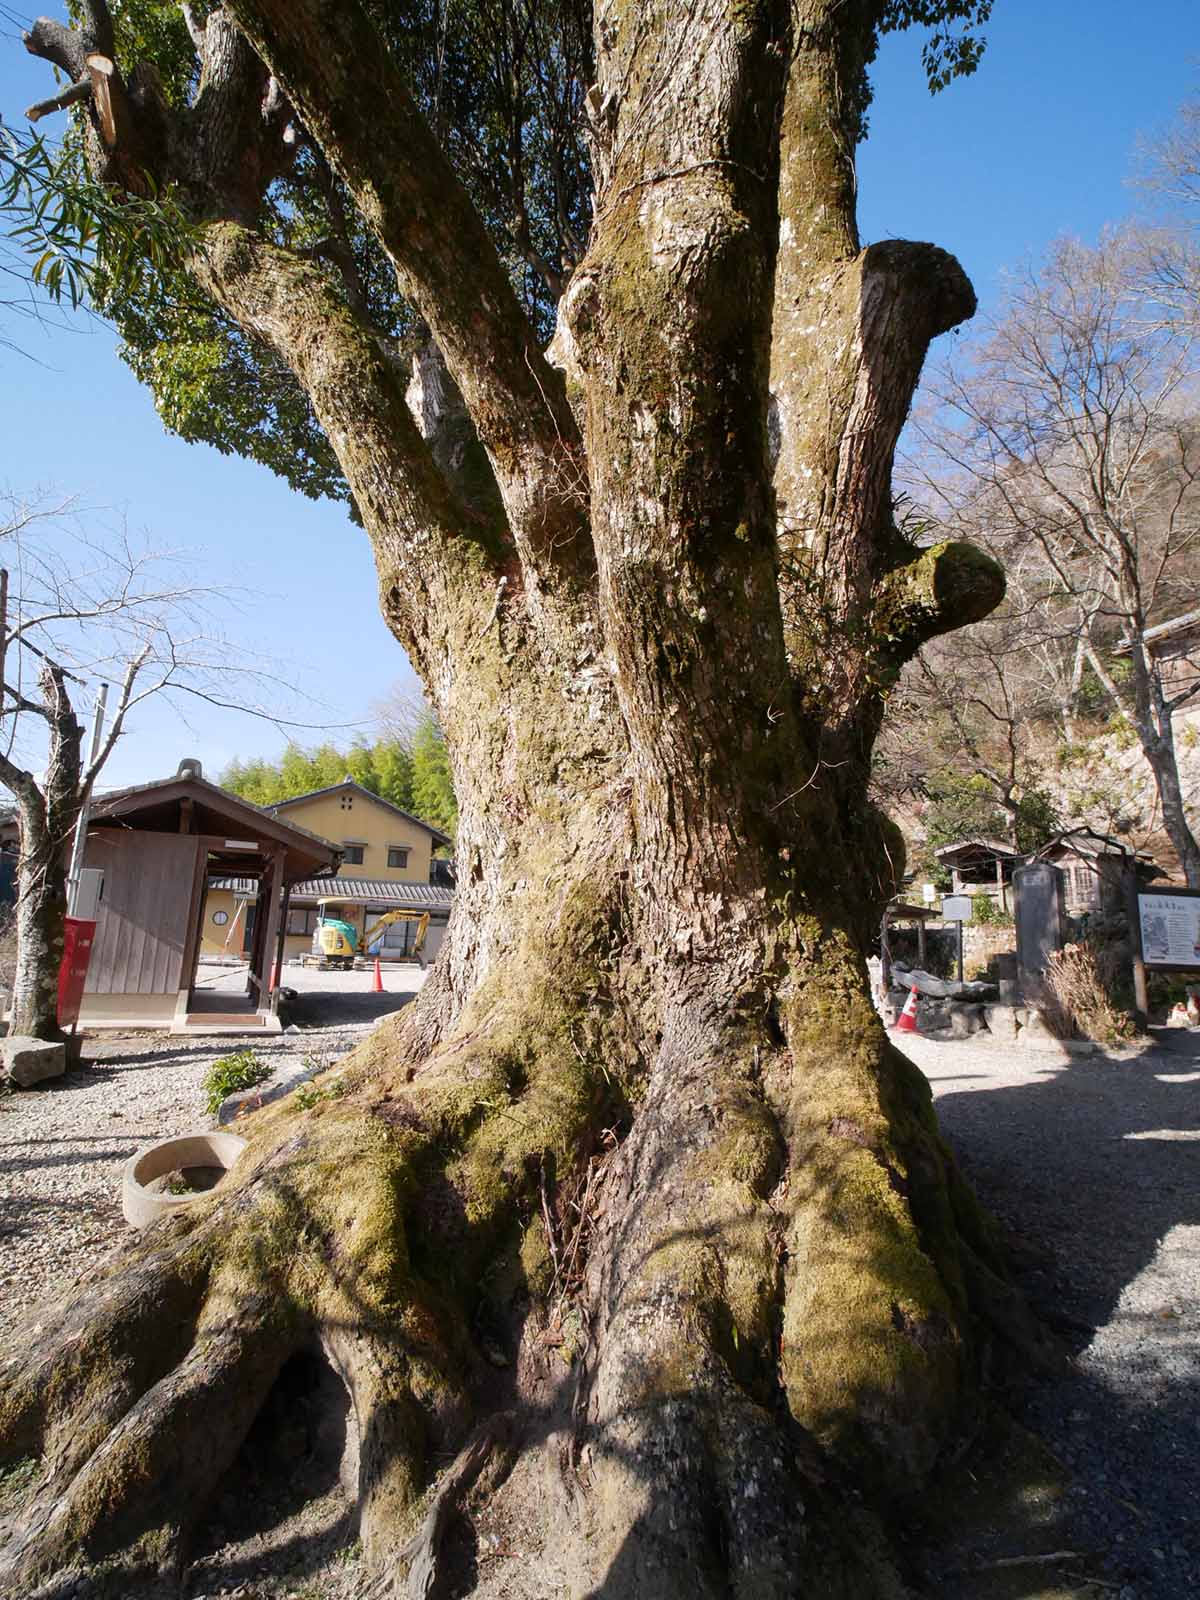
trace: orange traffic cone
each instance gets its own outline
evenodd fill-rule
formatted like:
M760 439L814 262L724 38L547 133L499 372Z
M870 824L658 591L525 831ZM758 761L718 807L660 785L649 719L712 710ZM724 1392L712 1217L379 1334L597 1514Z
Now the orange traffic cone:
M380 960L377 955L374 965L374 975L373 992L380 993L384 992Z
M906 1032L919 1032L917 1021L918 1013L918 991L915 985L911 988L909 996L902 1011L893 1026L893 1031Z

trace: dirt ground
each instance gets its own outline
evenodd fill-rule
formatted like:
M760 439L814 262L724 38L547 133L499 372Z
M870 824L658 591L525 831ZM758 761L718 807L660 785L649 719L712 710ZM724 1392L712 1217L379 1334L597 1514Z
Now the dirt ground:
M1071 1362L1054 1381L996 1383L974 1444L922 1502L900 1514L914 1594L926 1600L1179 1600L1200 1593L1200 1525L1197 1521L1200 1394L1200 1033L1161 1034L1150 1048L1080 1059L998 1048L984 1039L944 1042L909 1036L900 1041L934 1088L941 1123L969 1177L1006 1229L1019 1261L1022 1285L1070 1351ZM0 1297L8 1297L54 1234L81 1225L80 1243L36 1272L38 1292L62 1285L121 1234L114 1184L127 1151L162 1132L167 1108L194 1127L196 1095L215 1042L156 1040L104 1040L93 1065L53 1087L0 1101ZM351 1600L368 1592L356 1553L345 1395L318 1362L290 1363L199 1532L183 1592L189 1597L243 1596L245 1600ZM370 974L305 975L292 1026L272 1047L281 1063L316 1052L331 1059L410 994L372 995ZM487 1516L460 1532L478 1582L490 1596L566 1597L550 1552L537 1549L516 1517L500 1531ZM79 1572L57 1579L46 1600L79 1600L108 1593L101 1574ZM85 1174L83 1196L71 1192L77 1173Z

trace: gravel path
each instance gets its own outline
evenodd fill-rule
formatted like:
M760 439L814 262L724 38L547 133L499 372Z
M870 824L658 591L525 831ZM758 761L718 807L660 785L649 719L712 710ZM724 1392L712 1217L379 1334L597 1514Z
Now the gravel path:
M120 1206L121 1170L132 1153L152 1141L214 1125L204 1109L203 1079L212 1061L250 1043L264 1061L281 1067L312 1057L334 1059L348 1050L382 1016L409 1001L425 975L415 968L387 972L387 993L373 994L371 973L320 974L287 967L285 982L299 990L292 1029L279 1036L171 1039L159 1034L89 1036L85 1048L87 1065L29 1091L0 1094L0 1342L31 1305L67 1287L126 1233ZM242 971L201 966L200 982L234 991L245 985Z
M1160 1031L1152 1050L1070 1060L972 1042L953 1046L911 1036L900 1042L933 1084L940 1122L981 1197L1038 1262L1025 1273L1025 1288L1037 1305L1064 1327L1077 1356L1071 1374L1031 1389L1022 1421L1041 1437L1073 1477L1061 1529L1065 1546L1094 1554L1117 1600L1184 1600L1200 1591L1200 1031Z

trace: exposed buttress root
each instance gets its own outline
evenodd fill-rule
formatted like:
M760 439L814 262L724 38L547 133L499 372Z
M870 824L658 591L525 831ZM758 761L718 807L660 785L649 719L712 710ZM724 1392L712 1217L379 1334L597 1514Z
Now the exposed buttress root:
M581 983L550 976L484 996L415 1079L396 1062L380 1076L387 1031L325 1078L310 1110L273 1105L250 1119L251 1148L211 1203L148 1231L47 1318L31 1354L10 1358L0 1384L2 1456L40 1455L42 1473L10 1527L0 1580L16 1595L59 1568L117 1556L130 1569L179 1570L192 1532L288 1358L318 1348L345 1386L357 1445L360 1537L383 1594L432 1593L449 1515L490 1462L489 1484L514 1453L562 1438L568 1487L558 1511L598 1600L782 1600L799 1592L880 1600L903 1592L860 1492L887 1499L916 1489L971 1410L978 1315L1029 1331L1000 1272L984 1222L938 1139L925 1084L886 1044L870 1009L842 1011L840 1025L794 1007L784 1033L720 1008L665 1020L658 1052L642 1078L615 1025L582 1029ZM599 1148L607 1152L602 1205L575 1225L580 1341L546 1380L529 1360L566 1290L556 1232L594 1191L576 1180Z

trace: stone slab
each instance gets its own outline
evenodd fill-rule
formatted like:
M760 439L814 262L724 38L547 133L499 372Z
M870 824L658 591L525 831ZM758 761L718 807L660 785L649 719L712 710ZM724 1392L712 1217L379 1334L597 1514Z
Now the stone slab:
M65 1075L67 1061L66 1045L62 1043L54 1043L26 1036L12 1036L1 1041L5 1076L17 1087L26 1088L43 1081Z
M956 1038L967 1038L982 1031L986 1026L984 1016L985 1007L981 1004L967 1004L959 1002L952 1003L949 1009L948 1023L952 1036Z
M1016 1042L1021 1024L1020 1014L1015 1006L1001 1003L983 1006L983 1014L987 1028L997 1039L1009 1043Z

